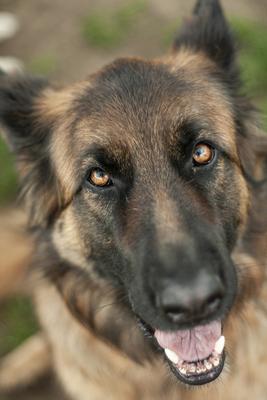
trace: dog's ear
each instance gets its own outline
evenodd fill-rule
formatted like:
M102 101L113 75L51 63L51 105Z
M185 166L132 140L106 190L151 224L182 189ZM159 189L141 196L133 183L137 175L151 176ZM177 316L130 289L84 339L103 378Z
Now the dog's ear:
M19 77L12 77L5 75L1 75L0 80L0 114L1 132L15 156L20 179L22 195L30 212L30 218L33 223L39 223L47 216L43 214L50 214L55 211L57 203L57 187L53 173L48 150L51 133L51 127L47 121L41 121L37 108L37 104L44 91L48 88L48 83L44 80L39 78Z
M233 38L229 27L225 19L219 0L198 0L192 15L184 23L174 43L174 50L176 51L183 47L187 47L191 48L195 51L203 51L223 69L230 69L233 63L235 56L235 47Z
M240 134L237 136L238 142L238 150L242 168L245 176L249 181L255 184L263 184L267 187L267 135L263 133L251 133L254 131L252 129L245 134Z
M47 82L40 78L33 78L27 77L2 75L0 81L0 120L5 138L11 150L18 155L30 156L35 149L34 146L37 140L45 140L45 132L39 132L36 125L35 106L35 102L40 96L44 89L48 86Z

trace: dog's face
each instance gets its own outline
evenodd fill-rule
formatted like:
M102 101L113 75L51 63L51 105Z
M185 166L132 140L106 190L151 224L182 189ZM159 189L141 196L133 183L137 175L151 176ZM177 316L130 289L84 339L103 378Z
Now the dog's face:
M63 90L55 90L38 80L4 80L1 86L1 120L8 129L11 146L18 155L18 163L24 186L26 201L31 210L34 223L49 233L52 242L61 257L87 272L110 282L126 294L132 311L154 335L178 378L189 384L202 384L215 379L223 369L224 351L223 323L237 296L238 281L232 258L233 251L246 223L249 200L248 188L243 172L243 161L240 157L242 106L233 88L233 45L219 5L215 0L205 7L200 0L193 17L176 41L173 55L153 62L136 59L118 60L83 82Z

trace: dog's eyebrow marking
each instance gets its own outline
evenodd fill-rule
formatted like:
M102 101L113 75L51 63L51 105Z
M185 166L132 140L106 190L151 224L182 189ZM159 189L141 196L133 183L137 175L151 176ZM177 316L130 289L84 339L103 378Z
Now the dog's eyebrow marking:
M114 147L114 143L110 143L106 142L105 145L97 143L92 143L85 149L80 153L77 159L77 165L78 167L82 166L82 169L85 170L88 168L88 164L95 164L100 167L107 168L110 172L129 175L129 171L132 171L132 166L130 154L125 145L123 146L119 145Z

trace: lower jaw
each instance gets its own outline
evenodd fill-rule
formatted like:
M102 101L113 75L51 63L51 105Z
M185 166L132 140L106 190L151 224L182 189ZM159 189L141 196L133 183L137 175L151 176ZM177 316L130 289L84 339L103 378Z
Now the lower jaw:
M170 361L166 356L165 359L169 366L172 372L176 377L178 379L183 383L192 386L199 386L204 385L210 383L218 378L223 370L225 362L226 355L224 350L221 355L216 355L216 360L215 365L213 365L212 369L208 370L204 372L196 373L192 372L188 373L183 373L181 370L181 366L176 365ZM147 337L154 338L154 329L149 326L144 320L139 317L137 317L138 322L141 329ZM209 362L210 355L208 359L203 362ZM198 363L187 363L190 364L196 364L196 368ZM203 361L200 361L201 364Z
M218 378L222 371L224 367L225 357L225 353L224 351L216 361L217 365L212 367L209 371L203 366L205 362L211 363L207 360L189 364L187 372L185 366L181 365L179 367L167 359L167 361L172 371L177 378L184 383L188 385L192 385L194 386L207 384L213 381ZM189 370L191 364L191 373ZM193 372L194 368L197 371Z

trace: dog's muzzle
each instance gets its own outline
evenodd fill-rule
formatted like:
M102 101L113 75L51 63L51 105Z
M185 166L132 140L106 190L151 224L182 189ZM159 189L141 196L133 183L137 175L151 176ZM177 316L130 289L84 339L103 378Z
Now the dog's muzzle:
M159 289L155 297L156 308L165 319L169 321L170 330L164 330L160 328L154 330L154 335L160 347L164 350L166 358L170 365L172 370L179 379L184 382L191 385L200 385L208 383L212 381L218 377L223 369L225 357L224 349L225 345L225 339L222 333L222 323L220 319L221 310L223 306L225 294L225 286L219 275L202 270L186 284L183 285L173 280L167 279L161 281L161 289Z

